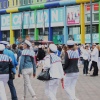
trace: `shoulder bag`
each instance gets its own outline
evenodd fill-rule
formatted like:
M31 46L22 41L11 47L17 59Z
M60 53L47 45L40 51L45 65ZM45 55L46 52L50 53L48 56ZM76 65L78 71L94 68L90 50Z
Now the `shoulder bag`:
M45 81L49 81L50 79L50 72L49 74L50 68L46 69L48 70L43 70L42 68L42 70L38 76L37 77L38 80ZM50 64L52 64L52 58L50 54Z

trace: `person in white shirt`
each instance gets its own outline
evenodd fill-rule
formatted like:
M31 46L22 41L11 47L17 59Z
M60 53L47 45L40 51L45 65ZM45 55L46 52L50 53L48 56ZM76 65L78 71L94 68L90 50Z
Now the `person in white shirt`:
M93 51L91 53L92 66L94 67L93 75L90 76L98 76L98 60L99 52L97 48L96 49L96 44L92 44L94 45L91 47L93 47Z
M54 44L50 44L49 46L48 53L49 51L49 55L47 55L44 59L43 70L45 70L49 68L50 68L50 72L49 70L50 76L50 80L45 82L45 92L46 96L50 99L48 100L57 100L56 96L57 90L57 89L59 85L60 79L63 83L64 74L62 66L60 57L59 57L54 53L57 52L57 46Z
M90 53L88 49L88 45L86 45L84 50L83 51L83 57L84 63L83 74L86 75L88 74L88 68L90 57Z

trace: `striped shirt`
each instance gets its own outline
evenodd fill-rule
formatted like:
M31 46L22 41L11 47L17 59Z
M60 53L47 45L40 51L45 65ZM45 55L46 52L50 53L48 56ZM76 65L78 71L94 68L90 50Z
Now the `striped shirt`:
M73 51L75 50L69 50L67 51L69 59L78 59L79 58L79 54L75 51L77 50Z
M27 56L29 56L34 57L35 55L34 51L29 49L26 49L22 51L22 55Z
M51 59L52 63L61 62L61 58L54 54L54 53L50 53L52 54L46 56L44 59L44 60L48 58L50 59L50 55L51 55Z
M0 62L7 62L12 61L11 58L6 55L2 54L0 54Z

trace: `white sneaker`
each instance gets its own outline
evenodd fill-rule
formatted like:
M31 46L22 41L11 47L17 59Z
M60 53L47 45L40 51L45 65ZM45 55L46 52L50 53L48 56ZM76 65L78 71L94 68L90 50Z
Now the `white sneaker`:
M37 100L36 95L35 97L34 95L33 100Z

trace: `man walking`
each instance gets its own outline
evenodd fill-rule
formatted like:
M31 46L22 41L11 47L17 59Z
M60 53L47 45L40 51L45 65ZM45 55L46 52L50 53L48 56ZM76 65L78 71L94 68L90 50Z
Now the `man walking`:
M5 45L6 48L5 49L3 53L8 56L12 59L12 61L14 68L12 68L13 76L12 78L11 76L8 82L8 85L10 89L12 100L18 100L15 87L14 86L13 79L14 81L14 76L16 73L16 67L18 64L13 52L7 48L10 48L10 44L8 42L5 41L1 42L1 43Z

